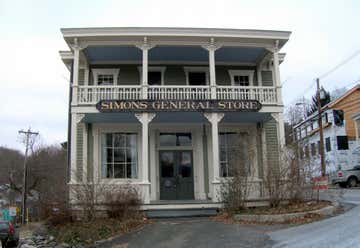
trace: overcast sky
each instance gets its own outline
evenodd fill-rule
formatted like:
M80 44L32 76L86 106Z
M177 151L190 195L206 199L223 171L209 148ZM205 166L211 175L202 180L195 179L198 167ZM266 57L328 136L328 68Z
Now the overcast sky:
M304 90L314 83L313 79L323 74L348 57L360 50L359 14L360 10L360 0L349 1L270 1L240 0L230 1L222 0L214 1L184 0L176 1L162 0L142 1L136 0L122 1L118 0L110 1L36 1L0 0L0 74L0 145L24 150L17 135L18 130L29 127L41 133L41 141L47 145L65 141L67 130L68 73L59 56L57 51L67 49L60 32L61 27L147 26L231 28L285 30L292 31L291 39L281 51L288 53L281 67L281 79L284 83L283 92L284 101L287 105L304 94ZM360 78L360 55L321 81L325 88L329 90L349 85ZM308 90L304 96L311 96L314 91Z

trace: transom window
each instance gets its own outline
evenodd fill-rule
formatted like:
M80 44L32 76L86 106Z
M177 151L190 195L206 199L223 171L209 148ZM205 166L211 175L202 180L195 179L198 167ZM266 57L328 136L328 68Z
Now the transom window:
M160 133L160 146L191 146L192 144L192 138L191 133Z
M241 175L250 175L250 169L248 143L248 133L226 132L220 132L219 135L219 148L220 172L220 176L225 177L231 177L235 175L235 173L239 173Z
M102 135L102 178L137 178L137 133L107 133Z
M98 75L97 79L98 85L113 85L114 81L114 76L111 74L98 74L97 77Z

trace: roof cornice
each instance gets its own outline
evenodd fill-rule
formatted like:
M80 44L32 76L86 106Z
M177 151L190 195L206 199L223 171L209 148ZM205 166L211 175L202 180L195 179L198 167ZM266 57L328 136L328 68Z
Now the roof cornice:
M291 33L290 31L261 30L245 29L229 29L207 28L180 28L158 27L95 27L93 28L62 28L61 31L64 37L64 38L77 37L102 36L181 36L204 37L214 37L212 38L221 37L246 38L254 38L288 40Z

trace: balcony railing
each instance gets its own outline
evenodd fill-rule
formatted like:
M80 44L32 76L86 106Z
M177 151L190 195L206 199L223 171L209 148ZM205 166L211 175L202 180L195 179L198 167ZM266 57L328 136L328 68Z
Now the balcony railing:
M82 105L92 105L104 99L109 100L128 100L143 99L143 91L140 85L128 86L78 86L77 97L77 104ZM221 100L257 100L263 104L277 104L278 101L275 87L265 87L251 86L247 87L235 86L216 86L215 91L216 99ZM212 99L212 90L210 86L149 86L147 89L147 98L155 100L158 99L181 100L208 100Z

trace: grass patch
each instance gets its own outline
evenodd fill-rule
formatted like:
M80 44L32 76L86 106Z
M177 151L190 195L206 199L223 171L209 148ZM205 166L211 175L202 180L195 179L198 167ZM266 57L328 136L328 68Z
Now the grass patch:
M288 204L280 205L277 207L255 207L247 208L236 211L236 214L247 214L262 215L283 214L294 213L311 211L320 209L328 206L332 204L331 203L327 201L307 201L309 202L292 203Z

